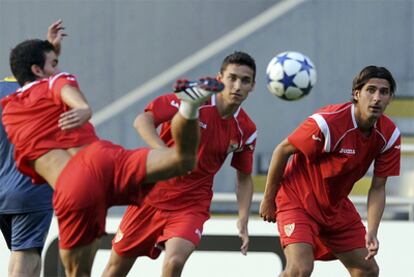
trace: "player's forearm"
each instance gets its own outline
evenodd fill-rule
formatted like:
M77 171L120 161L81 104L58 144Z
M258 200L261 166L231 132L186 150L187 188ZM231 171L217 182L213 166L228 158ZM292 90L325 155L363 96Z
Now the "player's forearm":
M166 147L165 143L162 141L157 132L156 128L154 124L154 119L151 113L147 112L144 113L140 114L136 117L136 118L134 122L134 127L138 133L144 141L146 143L151 147L156 149L160 149L161 148Z
M367 210L368 228L368 232L373 233L376 235L378 230L385 206L385 201L386 197L385 186L386 178L376 177L374 175L371 187L368 194L368 205Z
M280 187L280 183L282 179L286 165L290 156L294 153L296 149L291 147L293 146L285 140L276 147L273 153L271 161L269 167L264 194L264 201L274 201L277 193Z

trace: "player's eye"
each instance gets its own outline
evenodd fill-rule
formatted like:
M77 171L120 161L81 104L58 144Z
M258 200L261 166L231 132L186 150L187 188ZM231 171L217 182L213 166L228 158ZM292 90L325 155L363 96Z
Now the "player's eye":
M382 89L380 89L380 94L382 95L386 95L390 94L390 90L386 88Z
M242 83L246 85L251 83L251 79L249 78L242 78Z
M233 75L230 75L229 78L231 81L236 81L237 79L237 77Z

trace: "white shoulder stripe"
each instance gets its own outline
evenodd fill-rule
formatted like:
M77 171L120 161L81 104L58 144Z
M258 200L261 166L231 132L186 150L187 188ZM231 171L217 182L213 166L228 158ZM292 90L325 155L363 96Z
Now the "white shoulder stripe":
M246 140L246 144L249 144L253 142L257 137L257 131L256 131Z
M314 114L311 116L310 117L315 120L319 127L325 138L324 151L326 152L330 152L331 148L331 142L329 126L328 125L324 118L319 114Z
M66 72L62 72L60 73L55 75L51 78L49 80L49 89L51 89L56 79L63 75L70 75L70 74Z
M397 126L394 130L394 131L391 137L388 142L384 148L381 152L382 153L383 153L392 147L400 135L400 131Z

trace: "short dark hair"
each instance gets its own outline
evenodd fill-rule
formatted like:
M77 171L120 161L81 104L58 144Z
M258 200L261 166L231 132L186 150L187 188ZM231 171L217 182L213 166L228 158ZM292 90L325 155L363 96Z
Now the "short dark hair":
M389 82L391 94L394 94L396 89L396 83L390 71L384 67L374 66L373 64L362 69L360 73L353 78L352 89L352 90L354 94L355 90L359 90L372 78L378 78L387 80Z
M223 73L229 64L233 64L244 65L250 67L253 71L253 80L255 80L256 72L256 64L254 59L248 54L244 52L239 51L235 51L235 52L225 57L221 65L220 72Z
M46 53L48 53L55 50L52 44L46 40L34 39L29 39L31 40L26 40L20 43L14 48L11 50L9 59L11 71L18 82L22 87L26 82L31 82L36 80L36 76L32 73L31 66L33 65L37 65L42 68L44 67L46 58Z

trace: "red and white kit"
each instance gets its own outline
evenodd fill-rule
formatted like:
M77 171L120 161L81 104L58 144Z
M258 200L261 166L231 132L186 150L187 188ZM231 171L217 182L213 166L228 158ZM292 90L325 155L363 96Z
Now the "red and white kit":
M276 206L282 208L277 210L277 222L283 246L297 242L306 242L318 247L321 241L330 250L338 253L358 248L365 247L365 230L360 217L348 196L356 182L365 175L373 161L374 163L374 176L384 177L399 175L400 165L400 131L388 117L383 114L376 122L370 135L366 136L359 130L354 114L354 105L349 102L324 107L308 118L288 137L288 141L301 151L294 155L287 167L282 182L281 187L276 197ZM326 249L320 252L316 252L315 258L323 259Z
M130 257L145 255L155 258L161 253L153 244L160 244L172 237L180 237L191 241L197 246L201 237L204 222L209 218L209 209L212 197L213 178L224 162L228 154L233 154L231 164L235 169L250 175L252 169L253 155L257 135L255 125L241 107L232 117L224 119L220 116L216 106L216 97L214 94L209 101L200 107L199 121L201 133L197 166L189 175L178 177L157 183L147 196L142 207L129 206L120 225L117 236L113 239L113 247L119 255ZM179 108L180 102L175 95L170 94L157 98L147 106L146 111L152 112L156 126L162 124L160 136L168 146L173 145L170 121ZM143 219L147 220L145 224L139 224Z
M106 141L99 140L95 133L94 127L90 123L86 123L80 127L68 130L61 130L58 126L58 121L61 114L70 109L61 99L61 89L67 85L79 88L76 77L67 73L61 73L49 78L30 83L11 95L2 100L3 110L3 121L10 140L15 146L15 157L19 170L32 177L35 182L44 183L43 178L36 173L32 166L32 162L53 149L66 149L74 147L86 146L73 156L62 171L56 183L53 204L59 225L59 244L61 248L67 249L88 244L105 233L105 221L107 209L113 205L119 205L140 204L143 197L147 191L147 186L141 184L145 177L146 169L146 160L149 149L126 150L119 146Z

